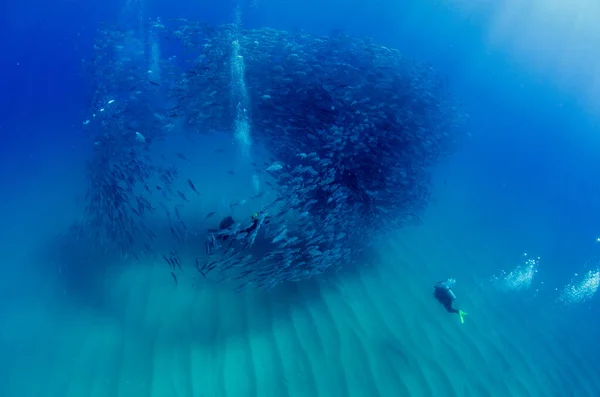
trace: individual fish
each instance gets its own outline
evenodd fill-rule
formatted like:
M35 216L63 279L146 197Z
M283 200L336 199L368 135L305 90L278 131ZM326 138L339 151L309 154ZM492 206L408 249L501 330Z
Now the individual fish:
M186 161L190 161L186 156L179 152L175 154L177 155L176 156L181 159Z
M163 197L164 198L168 201L172 201L170 197L168 196L166 191L161 189L160 192Z
M180 214L179 209L176 205L175 207L175 211L176 217L178 220L182 222L182 218Z
M181 242L181 238L177 232L175 230L171 224L170 226L170 230L173 236L180 242Z
M179 261L178 259L176 262L175 260L175 264L179 269L183 274L183 270L180 262Z
M147 243L144 243L144 251L148 254L152 253L154 250L152 246Z
M201 273L206 274L215 269L219 263L219 261L215 261L211 262L206 262L202 269Z
M235 290L236 294L237 293L241 292L247 289L249 285L249 282L246 282L238 286Z
M174 281L176 286L178 285L178 282L176 274L172 271L170 273Z
M195 263L196 268L202 275L206 280L206 275L203 271L203 270L200 266L200 258L197 257Z
M179 219L180 224L186 232L187 234L188 229L184 221L180 219L180 221Z
M275 172L280 170L284 168L283 167L280 163L275 163L271 165L265 170L271 172Z
M178 190L177 189L177 193L181 199L182 198L184 201L188 202L190 201L183 192L182 192Z
M194 184L191 180L192 179L187 179L188 184L193 191L197 194L200 195L200 194L196 188Z

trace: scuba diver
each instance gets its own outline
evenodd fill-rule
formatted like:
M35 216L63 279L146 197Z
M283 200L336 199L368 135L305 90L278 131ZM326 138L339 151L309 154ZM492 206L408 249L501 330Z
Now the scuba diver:
M221 221L218 228L208 228L209 235L207 240L205 243L206 250L206 254L209 255L213 254L220 246L218 241L227 241L231 235L232 232L231 227L234 226L235 222L232 216L225 216Z
M231 241L229 247L236 240L249 240L244 248L246 248L253 243L259 228L261 225L270 223L270 217L269 217L261 212L252 214L250 224L245 228L241 229L239 225L236 225L232 217L228 216L222 219L218 229L208 229L210 234L207 242L205 243L207 255L211 255L215 250L219 248L217 241Z
M468 314L460 309L456 309L452 307L453 301L457 298L451 288L455 284L456 280L451 278L444 281L437 282L434 286L434 295L435 299L439 301L443 305L447 312L452 313L456 313L459 315L461 323L464 323L464 316Z
M256 213L252 214L251 218L252 220L250 226L245 229L241 230L240 233L245 233L250 234L263 224L269 224L270 222L270 218L261 212L258 213Z

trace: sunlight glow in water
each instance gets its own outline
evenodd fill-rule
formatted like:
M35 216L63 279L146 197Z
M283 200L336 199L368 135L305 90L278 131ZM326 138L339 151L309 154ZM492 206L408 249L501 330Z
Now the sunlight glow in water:
M553 80L554 84L586 98L588 106L598 110L600 106L600 60L597 56L600 40L600 2L593 0L534 0L530 1L508 0L483 0L477 1L459 0L451 4L466 15L479 15L486 21L487 41L491 48L507 51L511 54L513 62Z
M591 299L596 293L600 285L600 271L597 269L586 272L582 279L577 273L571 283L565 287L560 296L559 301L565 304L569 304L585 302Z
M501 276L494 276L493 280L501 289L508 290L523 290L531 287L534 277L538 270L540 257L532 258L525 253L524 255L525 259L524 263L516 267L516 268L509 272L502 271Z

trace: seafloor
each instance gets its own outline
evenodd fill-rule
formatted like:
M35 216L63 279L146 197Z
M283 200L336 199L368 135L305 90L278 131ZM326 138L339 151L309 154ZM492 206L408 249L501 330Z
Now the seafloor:
M515 266L522 247L511 241L511 232L490 225L494 205L481 206L479 195L459 168L437 179L434 199L420 227L401 230L377 251L375 265L326 276L308 282L285 285L269 293L233 294L220 285L201 284L193 288L191 278L182 277L176 288L163 263L142 263L90 273L95 279L74 292L61 283L57 263L21 265L32 272L3 283L0 336L0 395L4 397L217 397L224 396L263 397L306 396L316 397L443 396L545 396L597 396L600 385L593 335L586 327L585 309L558 309L553 302L537 301L532 293L496 291L489 280L494 272ZM432 283L447 276L457 277L457 305L469 313L462 325L456 316L446 314L432 297ZM5 260L30 264L37 238L12 223L2 237L15 254ZM21 221L32 225L32 218L48 212L48 206L61 204L57 193L48 193L45 209L38 209ZM33 274L34 266L46 266L55 277ZM90 266L94 259L82 257L81 266ZM40 183L35 189L51 188ZM38 219L38 232L45 229Z

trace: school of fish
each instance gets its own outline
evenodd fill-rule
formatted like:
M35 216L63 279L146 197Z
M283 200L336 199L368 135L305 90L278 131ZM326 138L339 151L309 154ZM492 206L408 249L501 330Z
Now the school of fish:
M148 24L145 39L131 31L105 28L98 32L95 58L85 64L92 88L90 118L82 123L93 149L86 172L89 178L85 213L71 229L71 237L87 239L106 250L118 251L124 258L150 257L162 262L176 285L187 274L201 282L229 282L239 291L250 287L268 289L284 282L304 280L328 271L361 264L368 260L368 248L398 228L418 221L430 198L430 170L440 159L456 150L465 136L465 116L455 105L442 79L429 67L404 58L398 51L340 34L324 37L266 29L244 30L234 25L215 27L183 20L156 21ZM253 130L253 139L268 150L269 158L252 164L265 189L230 204L231 208L245 204L251 208L246 218L234 219L231 214L215 208L199 219L183 216L180 210L203 195L209 187L192 175L181 175L180 164L195 160L179 152L163 153L161 143L173 135L234 131L240 108L232 97L232 61L244 63L244 85L248 107L242 109ZM149 70L150 42L161 45L160 63Z

